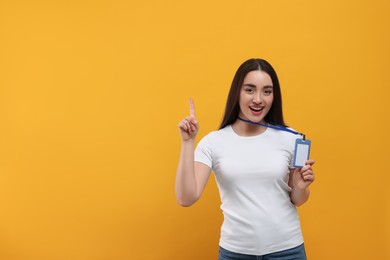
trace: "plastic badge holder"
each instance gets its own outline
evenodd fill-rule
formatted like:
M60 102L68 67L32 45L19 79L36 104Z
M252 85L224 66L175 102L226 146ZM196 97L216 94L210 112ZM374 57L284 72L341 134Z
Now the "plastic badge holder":
M297 139L295 145L295 150L293 163L293 167L296 168L302 168L304 165L305 167L305 163L309 158L310 152L311 142L312 141L308 140Z

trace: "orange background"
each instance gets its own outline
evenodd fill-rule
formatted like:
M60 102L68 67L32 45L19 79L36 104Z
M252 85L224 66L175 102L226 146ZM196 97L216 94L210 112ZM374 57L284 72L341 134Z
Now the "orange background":
M177 123L188 114L188 97L194 98L201 127L198 140L219 126L231 80L238 66L248 58L259 57L269 60L278 72L283 92L285 117L288 124L298 130L305 132L312 141L312 158L317 160L315 168L317 180L313 185L310 201L299 209L309 260L390 259L390 245L388 173L389 125L390 11L389 1L382 0L342 1L260 1L177 1L16 1L0 1L0 260L38 260L213 259L217 257L219 233L222 218L215 181L212 177L201 200L191 208L181 208L175 202L174 183L180 145Z

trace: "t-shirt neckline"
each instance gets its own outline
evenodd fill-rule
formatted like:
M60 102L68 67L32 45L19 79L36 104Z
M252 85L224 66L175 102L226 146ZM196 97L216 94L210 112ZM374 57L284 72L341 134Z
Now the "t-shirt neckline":
M269 132L270 128L268 126L265 130L265 131L257 135L249 136L242 136L235 132L233 128L232 129L232 125L229 125L229 129L231 133L235 136L239 138L246 139L251 139L258 138L264 136Z

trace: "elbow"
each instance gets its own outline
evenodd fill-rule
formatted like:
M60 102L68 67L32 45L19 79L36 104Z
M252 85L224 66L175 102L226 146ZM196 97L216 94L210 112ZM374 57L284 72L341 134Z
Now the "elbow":
M182 207L189 207L193 205L194 203L182 201L178 201L178 204Z
M177 198L177 203L182 207L189 207L193 205L198 200L195 198L190 199L186 198L188 199L182 198Z

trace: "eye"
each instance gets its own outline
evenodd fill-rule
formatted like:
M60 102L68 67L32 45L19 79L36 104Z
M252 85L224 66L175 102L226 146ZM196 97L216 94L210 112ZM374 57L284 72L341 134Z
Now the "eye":
M271 89L266 89L265 91L264 89L264 94L268 96L272 94L273 92L273 90Z
M244 88L244 90L245 92L250 94L254 93L254 89L252 88Z

